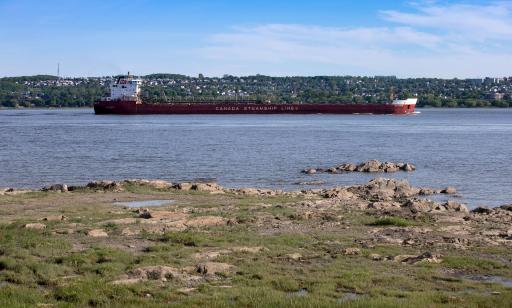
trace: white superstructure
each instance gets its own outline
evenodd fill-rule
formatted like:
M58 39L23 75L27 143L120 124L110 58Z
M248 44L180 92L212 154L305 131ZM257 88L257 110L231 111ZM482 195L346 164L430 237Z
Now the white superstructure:
M112 83L110 87L111 94L110 95L109 100L126 101L138 101L140 92L140 85L142 84L142 80L138 79L134 79L133 76L128 73L128 76L119 77L116 82Z
M407 98L409 99L401 100L397 99L393 100L392 104L397 105L416 105L417 101L417 98Z

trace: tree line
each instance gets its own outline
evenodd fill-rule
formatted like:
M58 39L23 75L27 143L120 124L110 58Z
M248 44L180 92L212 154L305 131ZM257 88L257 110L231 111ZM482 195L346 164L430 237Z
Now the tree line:
M224 98L246 100L251 99L263 102L284 103L302 102L309 103L334 103L338 102L367 103L381 103L388 102L391 96L398 98L418 97L418 107L512 107L512 78L457 79L415 78L400 79L392 76L372 77L337 76L297 77L273 77L261 75L239 77L227 75L220 77L205 77L201 74L197 77L174 74L151 74L143 77L142 95L144 100L155 102L166 100L220 99ZM116 77L72 78L59 78L55 76L38 75L34 76L10 77L0 78L0 106L7 107L90 107L97 100L109 94L108 86Z

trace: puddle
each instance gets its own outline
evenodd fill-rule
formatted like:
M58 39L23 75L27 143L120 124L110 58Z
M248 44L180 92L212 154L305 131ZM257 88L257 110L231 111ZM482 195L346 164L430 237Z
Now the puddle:
M160 206L173 204L176 200L145 200L143 201L135 201L115 202L113 203L114 205L125 206L133 208L143 207Z
M491 283L497 283L507 287L512 287L512 279L504 278L506 277L487 275L466 275L462 277L465 279L482 282Z
M342 297L338 299L338 303L342 303L350 301L353 301L358 299L362 296L361 295L354 293L347 293Z
M297 291L293 292L289 292L288 295L291 296L301 297L305 296L309 293L307 289L306 288L302 288Z

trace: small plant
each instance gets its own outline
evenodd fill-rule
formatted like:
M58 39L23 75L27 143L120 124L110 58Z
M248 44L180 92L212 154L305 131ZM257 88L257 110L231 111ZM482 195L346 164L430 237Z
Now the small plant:
M203 238L200 234L192 232L168 232L164 234L158 239L162 242L169 242L173 244L180 244L186 246L190 246L195 247L199 246L202 241L203 243Z

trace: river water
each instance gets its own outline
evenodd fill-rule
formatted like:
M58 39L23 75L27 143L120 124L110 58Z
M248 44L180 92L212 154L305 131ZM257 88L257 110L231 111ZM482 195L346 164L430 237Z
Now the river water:
M295 189L302 188L294 183L304 181L326 181L324 186L345 185L365 182L377 175L369 174L303 175L300 170L307 167L325 167L346 162L358 162L370 159L411 162L417 165L417 172L386 174L382 176L408 179L412 184L440 188L450 185L455 186L463 196L462 201L472 207L483 204L493 206L512 203L512 109L421 109L419 114L407 116L347 115L165 115L143 116L96 116L91 109L68 109L64 110L0 110L0 187L38 187L53 183L82 184L94 179L155 178L173 181L211 179L229 187L257 187Z

